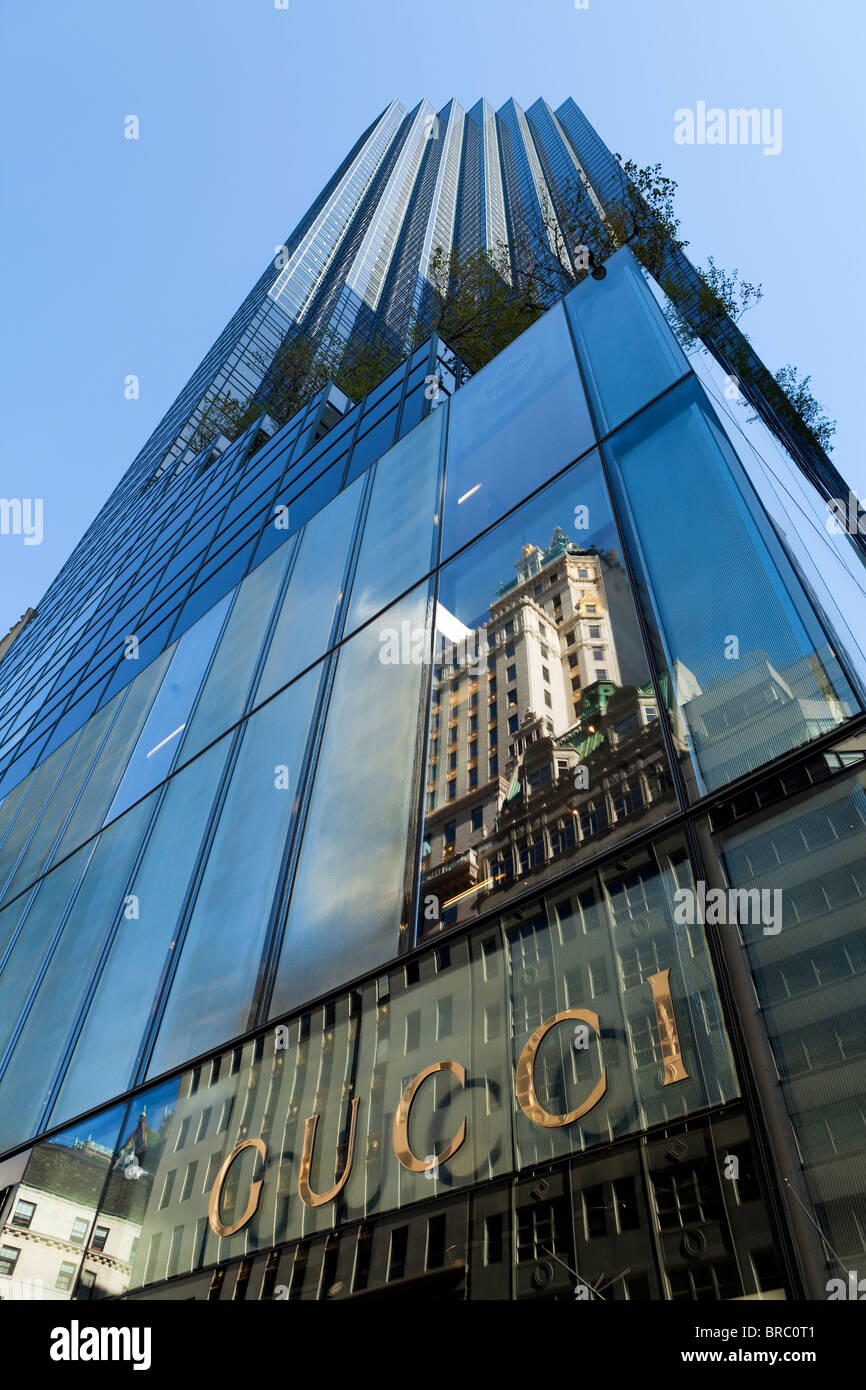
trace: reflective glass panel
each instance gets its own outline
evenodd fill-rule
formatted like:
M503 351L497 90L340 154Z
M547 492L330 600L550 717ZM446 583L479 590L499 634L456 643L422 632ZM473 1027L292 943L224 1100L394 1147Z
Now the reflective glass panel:
M613 477L622 522L627 520L649 622L659 630L659 675L667 691L673 735L687 767L691 758L698 792L711 791L840 724L857 706L837 659L727 440L693 377L632 421L604 447L616 465Z
M152 1076L242 1031L247 1026L272 900L281 868L284 845L295 820L297 783L322 669L316 667L248 719L188 927L180 947L180 957L150 1067Z
M443 556L451 554L594 444L594 436L562 304L555 306L467 383L451 398L446 475Z
M348 979L396 952L404 917L404 877L411 822L413 818L418 717L426 650L428 587L422 585L345 643L336 659L336 667L280 958L272 1012L281 1012L314 996L331 981Z
M345 630L351 632L391 602L430 569L435 561L439 497L439 465L445 410L437 410L427 421L387 453L378 463L360 547Z
M593 453L440 571L425 796L420 919L421 933L460 923L673 811L675 804L653 686L598 458Z
M601 282L588 277L566 297L565 304L579 350L584 374L591 394L601 434L607 434L688 371L688 363L649 288L641 268L626 248L604 262L605 276Z
M255 698L258 704L319 658L327 649L342 596L342 586L361 493L361 482L349 487L309 522L303 533Z

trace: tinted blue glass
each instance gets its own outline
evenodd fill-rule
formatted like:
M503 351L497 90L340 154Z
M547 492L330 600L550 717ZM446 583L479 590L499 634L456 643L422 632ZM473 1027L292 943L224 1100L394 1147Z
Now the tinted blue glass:
M103 823L106 810L121 777L130 751L138 736L169 660L167 652L139 674L129 690L109 705L113 721L60 841L55 858L61 858L90 838Z
M179 612L172 616L169 629L174 638L184 633L216 604L226 596L242 576L247 563L247 549L238 553L239 559L232 557L228 564L219 569L189 595Z
M176 620L177 612L171 612L155 629L151 629L139 642L139 661L121 659L115 672L101 698L103 704L136 677L138 668L149 665L162 654Z
M615 464L615 486L621 518L628 520L634 557L641 571L648 618L660 630L659 670L670 693L670 717L677 746L691 749L699 790L713 790L841 723L857 706L836 659L773 532L749 489L740 465L694 379L690 378L620 431L606 447Z
M446 475L443 555L450 555L590 447L594 437L562 304L556 306L459 390L451 400Z
M347 482L354 479L389 448L394 440L397 421L396 407L355 443L346 477Z
M217 605L179 641L164 679L105 819L112 820L167 776L177 754L184 728L221 629L229 601L227 596Z
M606 276L601 282L588 277L564 299L602 434L609 432L688 371L688 363L649 288L641 270L627 248L605 261Z
M241 584L196 708L182 737L180 761L185 762L235 723L243 713L255 665L292 550L292 545L286 545L251 572Z
M350 631L359 626L413 585L434 564L437 533L441 445L445 411L437 411L424 425L391 449L377 464L353 585L345 631Z
M149 1071L152 1076L236 1034L247 1024L272 900L279 873L286 838L295 820L297 781L321 673L318 667L249 718L186 936Z
M51 854L78 797L109 724L113 711L105 709L88 722L82 730L71 756L13 874L0 896L5 900L14 897L37 878L49 861Z
M255 698L259 703L315 662L329 647L342 594L343 579L360 499L360 483L343 492L308 524L302 536Z
M121 919L104 969L90 1005L50 1123L54 1124L124 1090L133 1081L132 1071L162 972L170 958L184 900L230 743L225 738L171 779L140 865L128 888L134 903L133 915Z
M329 981L345 981L395 954L399 944L408 838L411 820L428 594L425 583L340 648L282 948L272 1010L276 1015L312 997ZM405 629L410 635L405 662L394 650L394 639L399 644Z
M422 385L407 395L403 405L402 415L400 419L399 434L401 438L417 425L422 418L427 400L425 394L426 388Z
M0 1149L30 1134L47 1098L47 1090L103 941L120 908L131 864L153 807L148 800L125 815L80 854L88 856L88 866L60 936L48 962L37 993L0 1084Z

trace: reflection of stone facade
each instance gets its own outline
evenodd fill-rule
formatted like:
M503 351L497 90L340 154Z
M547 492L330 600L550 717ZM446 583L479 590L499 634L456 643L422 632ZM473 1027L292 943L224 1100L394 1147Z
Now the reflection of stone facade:
M28 1287L37 1286L40 1299L67 1300L73 1296L82 1258L86 1250L81 1297L93 1282L87 1272L98 1267L104 1293L119 1293L125 1289L140 1227L122 1213L102 1214L93 1225L111 1153L89 1141L79 1141L73 1146L47 1142L33 1149L20 1183L9 1189L3 1212L2 1245L7 1263L13 1257L4 1252L19 1250L11 1277L0 1274L0 1298L28 1297Z
M590 842L597 847L628 819L634 825L673 801L652 686L622 688L620 664L605 586L624 582L617 555L582 549L557 528L547 549L525 545L514 581L502 585L474 644L480 660L457 643L436 667L428 776L421 914L425 927L450 926L491 905L490 896L511 892L515 879L546 877L560 870Z

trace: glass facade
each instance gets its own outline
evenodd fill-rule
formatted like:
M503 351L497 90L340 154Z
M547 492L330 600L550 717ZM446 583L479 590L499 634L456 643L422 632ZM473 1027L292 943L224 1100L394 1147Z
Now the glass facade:
M119 548L115 523L101 522L0 667L0 1284L32 1280L47 1297L333 1298L400 1291L488 1298L595 1297L683 1300L807 1296L864 1253L866 1184L860 947L864 735L861 552L828 534L834 568L816 563L800 507L787 510L762 440L738 430L711 363L677 345L659 292L623 249L472 378L435 337L356 405L327 387L279 430L260 420L238 441L164 470L140 490L151 522ZM342 236L340 219L372 168L366 151L340 179L325 240L306 238L303 265L271 297L305 312ZM514 149L532 130L511 111L504 183L537 188L546 165ZM387 298L390 271L381 245L363 266L364 293ZM812 524L819 494L786 454ZM497 192L477 186L477 223L496 216ZM478 154L490 162L490 111L479 109ZM383 156L394 212L402 207L397 167ZM809 1241L791 1211L794 1196L820 1236ZM437 217L454 200L443 175Z

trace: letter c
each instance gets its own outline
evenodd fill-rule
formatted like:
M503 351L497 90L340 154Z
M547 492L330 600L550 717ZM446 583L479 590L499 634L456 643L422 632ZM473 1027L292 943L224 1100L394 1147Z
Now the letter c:
M431 1075L441 1071L451 1072L465 1090L466 1070L460 1063L450 1060L434 1062L419 1073L403 1092L395 1113L393 1128L393 1143L395 1151L401 1165L411 1172L424 1173L429 1170L429 1159L419 1159L411 1150L408 1133L410 1110L415 1097L423 1082ZM438 1165L444 1163L454 1155L465 1141L467 1128L465 1118L461 1123L456 1135L443 1151L436 1156Z

